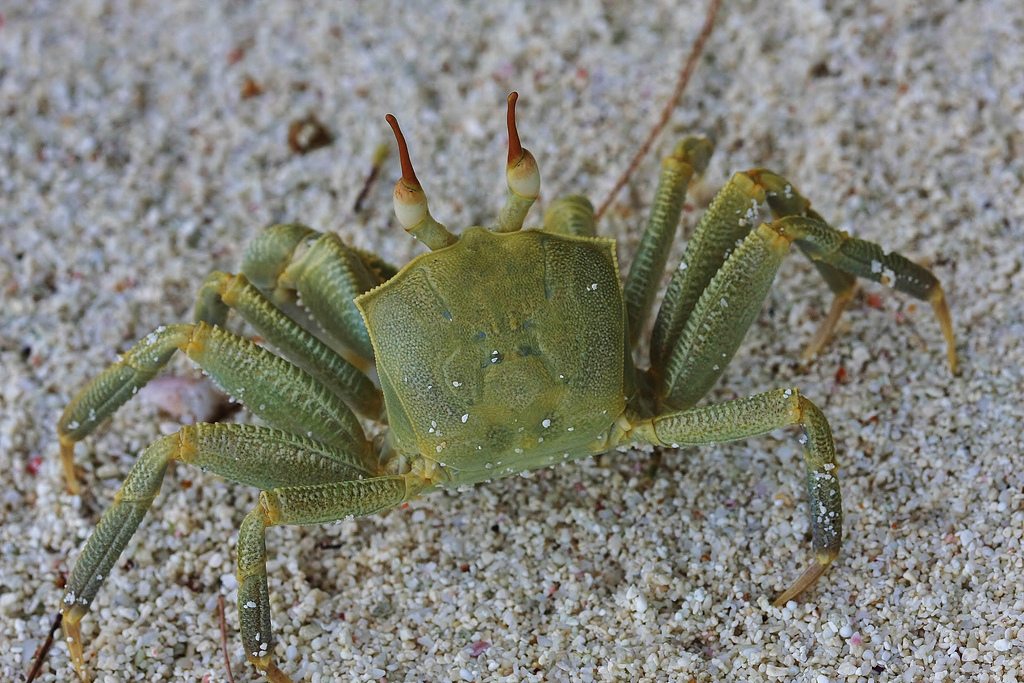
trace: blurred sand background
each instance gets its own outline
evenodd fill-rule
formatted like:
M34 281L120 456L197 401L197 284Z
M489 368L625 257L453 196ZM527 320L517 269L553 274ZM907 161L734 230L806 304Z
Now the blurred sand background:
M661 139L601 225L628 264L654 189L659 157L685 132L708 132L719 144L704 183L695 188L680 232L687 236L705 203L732 171L765 164L788 176L833 224L929 265L942 280L953 310L964 373L951 378L930 308L881 287L866 284L825 353L807 367L796 360L831 300L812 268L797 256L785 263L760 317L711 399L796 385L823 408L836 434L847 517L844 553L824 579L796 608L773 609L769 599L792 580L810 556L801 468L793 432L700 450L621 453L451 494L435 494L386 515L322 527L275 529L267 537L279 663L302 680L1016 681L1023 678L1024 387L1024 159L1024 5L1016 1L850 2L727 2L687 95ZM88 491L80 498L64 494L53 427L69 396L129 345L161 323L188 320L197 285L211 269L236 269L244 245L267 223L296 219L401 264L420 251L392 219L390 188L399 171L393 154L358 215L352 208L378 144L391 141L383 113L399 115L435 215L453 229L493 220L504 194L504 97L517 88L522 139L539 160L545 192L533 222L553 197L575 191L602 199L658 115L703 17L704 2L602 3L284 3L0 2L0 642L0 679L20 681L62 595L57 585L143 445L177 428L173 418L138 400L77 450ZM216 614L217 597L227 597L228 641L236 682L254 680L235 630L234 539L255 493L181 466L169 474L157 503L99 595L85 624L87 665L99 681L226 681ZM287 146L288 124L311 114L334 137L330 145L302 156ZM65 647L56 643L41 680L72 680ZM191 378L191 365L179 357L169 372Z

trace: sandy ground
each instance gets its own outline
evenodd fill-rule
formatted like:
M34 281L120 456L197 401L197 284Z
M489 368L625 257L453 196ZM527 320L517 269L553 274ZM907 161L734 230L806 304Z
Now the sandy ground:
M928 307L880 286L865 285L826 352L808 367L795 360L829 305L828 291L800 257L786 261L762 313L711 400L797 385L823 408L836 432L847 518L842 557L803 603L776 610L768 601L799 572L810 554L799 451L793 432L700 450L619 453L454 494L435 494L389 514L322 527L275 529L269 534L271 587L281 666L301 680L551 680L1015 681L1024 678L1022 387L1024 383L1024 160L1024 4L1014 2L728 2L688 95L662 139L600 227L630 259L653 190L658 158L684 131L707 131L719 140L715 158L682 223L686 236L711 194L735 170L765 164L788 176L835 225L928 264L943 281L954 313L963 373L954 379L945 366L940 331ZM399 114L436 216L453 228L492 220L503 198L503 97L518 88L523 141L538 156L547 200L571 191L602 199L658 114L703 15L702 2L645 3L645 10L588 2L546 8L451 1L424 3L305 3L301 10L242 3L77 1L0 4L0 501L0 679L20 681L62 595L57 585L141 448L177 423L145 402L132 402L78 449L86 491L80 498L64 494L53 427L70 395L129 345L161 323L187 320L198 284L209 270L236 268L244 245L267 223L298 219L401 264L420 251L391 218L390 184L399 172L393 156L359 214L352 210L376 146L391 139L382 114ZM235 632L234 539L254 493L181 467L170 473L154 508L100 593L84 626L88 667L100 681L226 681L215 609L219 595L228 600L229 650L236 681L254 680ZM302 156L287 146L288 124L313 113L334 135L331 145ZM66 648L57 643L40 680L71 680ZM191 378L191 365L177 358L169 372Z

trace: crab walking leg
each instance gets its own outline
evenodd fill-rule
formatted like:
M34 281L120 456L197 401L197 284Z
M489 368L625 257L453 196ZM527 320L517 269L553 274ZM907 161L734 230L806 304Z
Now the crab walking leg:
M85 437L159 372L175 351L180 349L208 373L219 386L273 426L295 433L308 435L329 445L345 448L356 442L368 463L371 458L370 446L357 419L344 402L306 372L248 340L206 323L164 325L148 335L125 353L122 358L95 378L71 400L59 421L57 429L61 447L61 455L69 488L77 490L73 459L74 444Z
M845 290L835 290L833 309L815 337L815 342L820 337L828 338L847 301L852 298L855 284L854 276L871 280L931 303L946 342L948 366L954 374L958 372L955 338L949 309L940 283L929 270L894 252L886 252L877 244L852 237L845 232L834 229L811 210L806 217L790 217L787 229L795 238L797 244L824 274L823 265L832 271L847 274L854 280Z
M199 424L184 427L175 434L160 439L145 449L128 474L110 507L105 512L80 554L68 579L62 609L62 622L74 666L80 675L84 674L80 623L103 582L139 525L158 493L169 463L177 461L196 466L240 483L264 489L280 486L307 486L328 481L356 480L371 474L361 464L359 448L331 449L313 440L275 429L246 425L224 424Z
M346 245L335 234L318 232L301 225L283 224L268 227L246 250L241 270L255 287L264 292L273 303L287 313L297 312L300 307L306 311L300 318L311 316L320 329L346 352L348 360L364 370L370 366L373 354L367 331L353 301L355 297L383 282L373 262Z
M818 214L810 208L810 202L796 191L785 178L764 169L754 169L746 173L765 189L767 203L776 217L803 217L808 220L806 234L796 234L797 245L816 265L836 297L833 308L811 345L822 343L828 338L847 301L852 298L855 281L850 276L862 277L894 288L921 300L931 303L946 343L948 364L954 375L958 370L955 340L949 309L940 282L930 271L895 252L885 252L879 245L852 237L845 232L833 228ZM807 353L813 354L817 349L809 348Z
M782 260L788 251L791 239L778 223L762 224L749 234L731 254L700 296L688 318L685 328L663 366L652 365L651 371L655 380L656 397L661 405L679 409L689 408L702 398L722 373L734 354L761 307Z
M842 314L853 299L857 290L856 276L837 269L820 260L814 260L803 243L798 240L797 245L806 256L812 259L812 263L833 293L833 301L826 316L801 354L801 360L808 361L815 357L824 347L829 340Z
M669 355L676 346L699 298L739 242L745 238L756 224L759 206L764 200L764 191L750 178L742 174L734 174L722 189L715 195L690 239L678 268L673 272L653 328L650 349L652 365L659 366L667 362Z
M289 360L311 374L332 390L351 407L370 419L380 419L383 405L381 396L372 382L366 375L273 305L267 297L249 282L245 276L214 272L206 279L198 294L195 311L195 320L223 327L229 308L234 309Z
M596 224L593 204L587 198L581 195L571 195L557 199L551 204L545 213L544 220L544 230L551 233L567 235L593 237L596 233Z
M816 354L828 339L847 304L854 296L857 276L871 279L931 303L946 342L948 363L953 372L957 373L957 357L950 313L941 285L930 271L893 252L887 253L876 244L855 238L830 226L784 178L764 169L735 174L715 198L691 240L678 271L672 277L654 328L651 344L652 365L664 365L668 353L676 346L697 302L737 242L747 234L756 219L760 203L766 200L777 222L787 218L804 218L814 224L806 233L794 235L798 247L813 263L834 294L831 310L803 354L806 359Z
M657 416L635 428L633 434L638 440L664 446L696 445L731 441L764 434L781 427L798 425L804 428L800 440L803 445L810 518L815 558L803 574L775 600L774 605L782 605L811 587L838 555L842 538L842 505L833 438L827 420L818 408L795 389L780 389L741 399Z
M266 567L265 531L268 526L317 524L366 515L395 507L420 493L426 485L425 480L414 474L377 477L363 480L321 484L313 486L278 488L264 491L256 508L245 517L240 529L238 543L238 599L242 638L247 658L272 681L290 681L277 667L270 653L273 644Z
M857 289L856 275L840 270L819 259L815 259L804 240L797 240L797 246L805 256L809 258L833 294L833 300L828 313L805 348L801 355L802 360L808 361L818 354L829 340L843 312L855 296ZM768 171L755 170L745 174L757 181L758 185L766 188L765 195L773 216L777 218L788 216L804 216L817 219L825 223L821 216L810 209L810 202L792 188L792 185L779 176Z
M378 282L383 282L395 276L400 269L373 252L356 247L349 246L348 248L356 254L361 260Z
M648 317L655 293L659 286L672 242L676 233L688 185L694 175L702 173L706 167L713 150L711 143L705 137L687 137L678 144L671 155L663 160L657 190L647 225L636 252L624 285L624 296L627 308L631 343L635 344Z

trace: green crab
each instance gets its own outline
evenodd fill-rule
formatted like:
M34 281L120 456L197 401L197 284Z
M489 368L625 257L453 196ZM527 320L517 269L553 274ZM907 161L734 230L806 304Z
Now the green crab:
M946 341L949 365L956 370L955 342L942 287L927 269L831 227L783 177L761 168L735 174L710 204L672 277L652 330L649 369L634 366L634 347L647 321L691 179L704 170L713 148L704 137L687 137L664 160L649 221L625 281L621 280L614 240L596 237L593 206L581 196L554 201L540 229L520 229L541 188L536 160L519 142L513 92L508 99L508 196L495 225L452 233L432 217L396 119L388 114L400 152L402 175L394 190L395 210L404 229L431 249L398 270L336 238L296 224L270 226L248 249L239 274L212 273L199 291L194 323L159 326L77 394L58 423L62 458L69 487L76 489L73 447L123 404L180 350L268 425L195 424L146 447L83 549L67 582L61 619L74 666L83 675L80 623L98 590L154 500L170 463L184 462L261 490L258 504L242 521L237 547L238 605L246 657L273 682L290 680L275 664L264 537L271 526L315 524L388 510L428 491L495 479L636 444L676 447L749 438L784 426L800 426L814 553L806 571L775 600L781 605L809 589L840 552L842 509L833 438L823 413L795 388L783 388L726 403L696 406L726 367L759 310L782 259L794 245L812 260L835 296L831 312L808 348L811 355L824 344L853 293L857 276L885 283L933 305ZM223 328L229 309L238 312L279 354ZM358 416L388 424L370 440ZM773 218L760 223L759 208L766 203Z

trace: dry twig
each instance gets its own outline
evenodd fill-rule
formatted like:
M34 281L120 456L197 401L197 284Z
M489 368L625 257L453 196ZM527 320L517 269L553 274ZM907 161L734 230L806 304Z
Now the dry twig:
M32 666L27 675L26 683L32 683L39 674L46 657L52 647L56 630L61 626L62 618L62 614L58 611L52 624L47 637L43 643L38 647L34 655Z
M225 601L222 594L218 598L218 615L221 638L221 647L225 662L227 679L229 683L235 683L233 677L227 646L227 631L225 615Z
M595 213L595 219L599 220L606 211L614 198L626 183L649 151L655 140L667 124L670 117L682 97L713 28L716 15L720 4L720 0L710 0L706 13L704 23L681 69L674 91L663 109L659 120L653 128L625 171L619 178Z

